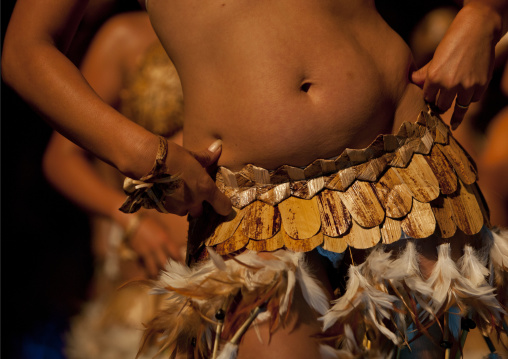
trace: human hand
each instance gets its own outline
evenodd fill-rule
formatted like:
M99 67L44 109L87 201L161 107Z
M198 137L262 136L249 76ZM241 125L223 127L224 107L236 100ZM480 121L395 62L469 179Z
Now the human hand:
M165 197L164 202L164 206L170 213L174 213L180 215L186 215L187 213L193 217L198 217L203 211L202 205L204 201L209 202L218 214L225 215L229 214L232 208L230 200L218 189L207 170L216 163L220 156L222 148L222 144L220 140L216 140L208 149L197 152L191 152L169 141L169 147L166 165L173 175L177 175L183 183L169 196Z
M157 220L147 214L139 218L137 226L133 228L126 240L129 247L136 252L147 271L150 276L154 277L158 274L159 270L164 268L167 263L169 257L176 261L183 262L182 251L178 242L171 238L164 226Z
M477 2L470 2L459 12L437 48L431 61L419 70L412 73L411 79L417 85L423 88L424 98L429 104L433 105L443 112L447 111L455 99L455 105L450 124L452 129L456 129L463 119L471 102L479 101L486 89L492 76L494 61L494 53L495 45L499 38L500 26L497 12L492 9Z

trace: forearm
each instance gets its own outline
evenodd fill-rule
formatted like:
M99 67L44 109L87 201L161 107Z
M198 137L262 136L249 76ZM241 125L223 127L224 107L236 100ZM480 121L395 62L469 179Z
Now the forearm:
M67 198L84 210L90 213L112 219L126 227L129 221L129 216L117 210L125 200L125 195L122 190L110 183L107 183L98 173L96 168L88 157L85 151L71 143L56 132L51 139L44 155L43 162L43 168L47 179L55 188ZM111 170L113 174L114 169Z
M508 30L508 0L464 0L463 4L466 9L469 7L473 12L484 14L488 20L488 25L492 26L493 36L496 44Z
M134 177L139 177L147 173L153 163L158 143L157 138L144 129L128 120L101 100L90 87L72 63L50 44L36 44L24 53L21 49L11 50L11 55L3 64L3 71L9 74L6 78L7 82L28 102L37 109L52 126L75 143L87 149L98 157L111 164L127 175Z
M71 0L54 1L47 3L36 0L20 0L16 5L5 38L2 59L2 75L5 82L12 87L55 128L71 140L117 168L127 175L134 177L139 177L147 173L152 166L158 143L157 137L128 120L100 99L71 61L66 58L61 51L65 49L79 19L79 14L83 9L83 1Z

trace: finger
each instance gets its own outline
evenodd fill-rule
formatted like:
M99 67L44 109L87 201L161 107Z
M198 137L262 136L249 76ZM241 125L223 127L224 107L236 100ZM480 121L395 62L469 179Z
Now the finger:
M195 206L188 210L190 211L188 212L191 217L196 218L200 216L201 216L202 212L203 212L203 208L202 204L200 204Z
M454 111L451 118L450 123L452 130L455 130L462 122L467 112L473 97L474 91L473 89L465 91L459 91L455 103Z
M480 101L482 97L486 90L486 88L478 87L480 88L475 89L474 93L471 99L471 102L476 102Z
M206 176L201 178L196 184L196 188L199 198L211 204L215 211L219 214L224 215L228 215L231 211L231 203L228 197L227 197L218 189L213 180L208 176ZM196 201L193 207L189 208L189 213L191 217L196 218L202 214L202 202Z
M153 253L153 257L154 256L158 266L158 271L159 269L163 269L165 268L168 261L168 255L163 248L160 249Z
M456 93L454 89L448 90L446 90L440 89L438 99L437 97L436 105L439 109L443 113L447 111L451 106L455 97L455 93Z
M188 209L179 202L172 202L169 200L167 198L164 204L165 209L170 213L173 214L180 216L186 216L188 213Z
M470 89L468 90L459 90L457 94L456 103L457 104L461 107L467 107L473 101L473 97L475 93L475 89Z
M211 192L209 197L207 200L213 207L216 212L221 215L226 216L230 214L232 210L232 205L230 199L226 196L215 186L215 190Z
M220 139L215 141L205 150L198 152L191 152L195 158L201 165L201 166L205 168L210 166L216 162L219 158L221 153L222 147L222 142Z
M430 63L429 63L424 66L418 70L411 73L411 80L413 83L421 88L423 88L427 75L428 67Z
M436 100L438 96L439 90L439 85L426 80L423 90L423 93L425 101L431 105L435 105L436 104Z
M146 253L142 254L142 261L150 276L151 277L156 277L158 273L158 267L154 259L150 253Z
M467 111L467 109L463 109L456 106L455 105L454 111L451 118L450 123L452 130L456 130L463 120Z

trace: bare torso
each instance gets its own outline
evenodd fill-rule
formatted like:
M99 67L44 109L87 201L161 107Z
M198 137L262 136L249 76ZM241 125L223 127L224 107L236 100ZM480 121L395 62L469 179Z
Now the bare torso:
M283 164L303 166L318 158L337 156L344 148L361 148L366 146L380 133L389 133L404 120L412 120L424 106L420 90L409 83L408 74L412 61L410 50L403 41L384 21L377 12L373 0L269 0L199 1L149 0L148 11L155 29L178 70L182 81L185 100L185 147L195 151L205 148L216 138L223 139L223 151L218 164L237 169L248 163L268 168L275 168Z

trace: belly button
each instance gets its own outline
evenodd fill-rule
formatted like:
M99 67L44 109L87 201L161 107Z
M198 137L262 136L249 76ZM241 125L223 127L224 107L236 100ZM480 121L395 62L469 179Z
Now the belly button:
M310 82L306 82L304 83L300 86L300 90L306 93L308 92L311 86L311 83Z

